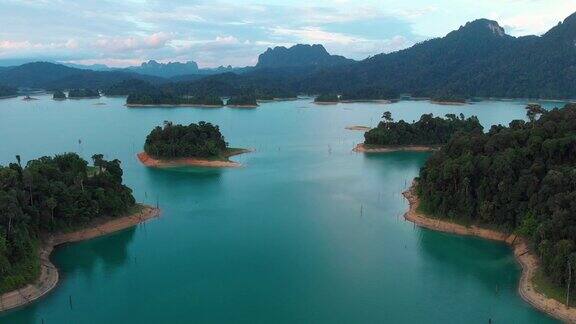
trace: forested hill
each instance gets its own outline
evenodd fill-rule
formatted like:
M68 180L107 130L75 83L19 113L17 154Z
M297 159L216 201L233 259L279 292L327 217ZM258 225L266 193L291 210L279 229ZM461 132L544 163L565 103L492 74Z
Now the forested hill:
M323 46L318 44L312 45L298 44L288 48L281 46L273 48L269 48L263 53L259 55L258 62L255 68L282 68L291 67L314 66L333 66L353 63L356 61L341 56L329 54Z
M562 109L556 109L546 112L536 105L528 106L529 123L520 120L512 121L508 127L493 126L488 133L476 132L456 134L440 151L432 155L420 172L417 189L421 202L420 206L423 211L441 217L445 217L459 222L483 224L515 232L532 240L537 255L541 256L545 274L555 283L564 287L569 276L568 263L572 264L572 272L576 267L576 122L576 104L571 104Z
M73 68L58 64L46 62L35 62L21 65L0 70L0 83L11 87L32 88L55 89L81 88L100 89L111 86L112 84L131 79L139 79L154 83L166 82L162 79L157 77L143 75L131 72L115 71L94 71L90 70Z

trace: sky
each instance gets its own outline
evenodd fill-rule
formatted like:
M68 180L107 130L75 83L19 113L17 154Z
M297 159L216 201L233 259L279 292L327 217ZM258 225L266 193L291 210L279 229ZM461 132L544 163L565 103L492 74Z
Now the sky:
M474 19L485 18L496 20L513 36L540 35L576 11L576 0L315 0L288 0L266 1L238 0L173 0L115 0L0 0L0 60L21 59L39 59L84 64L104 64L116 67L131 66L152 59L162 62L194 60L202 67L216 67L221 65L244 66L255 65L259 54L269 47L294 45L298 43L323 44L330 53L357 59L362 59L379 53L396 51L431 38L440 37Z

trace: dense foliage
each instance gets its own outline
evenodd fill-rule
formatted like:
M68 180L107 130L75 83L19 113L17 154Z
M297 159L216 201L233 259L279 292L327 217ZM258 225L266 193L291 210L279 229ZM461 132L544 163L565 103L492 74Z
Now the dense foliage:
M459 132L464 132L481 133L483 128L476 117L465 118L462 114L458 117L453 114L447 114L445 118L435 117L431 114L425 114L421 116L420 120L412 123L408 123L403 120L394 123L390 112L385 112L383 116L384 120L380 122L377 127L365 133L365 144L374 145L438 145L445 144L455 134Z
M341 101L351 101L374 100L387 100L398 99L400 95L398 92L390 89L375 87L363 87L365 88L353 89L349 89L343 92L340 98Z
M6 97L13 96L17 95L17 89L12 87L1 85L0 86L0 98L2 97Z
M65 99L67 98L65 93L64 92L60 90L55 90L57 91L53 91L53 99L58 100Z
M132 105L198 105L223 106L223 100L218 96L209 94L191 95L183 95L155 88L147 90L139 90L130 94L127 99L127 104Z
M257 102L256 95L253 91L243 91L243 92L237 95L233 95L228 99L227 104L229 106L258 106Z
M321 103L336 103L340 101L340 99L338 95L334 94L319 94L314 100L314 102Z
M71 89L68 94L68 98L93 98L100 97L100 93L96 90L88 89Z
M114 84L104 89L103 91L106 96L125 96L129 95L133 93L144 92L149 92L154 90L154 87L149 83L145 81L137 79L130 79L128 80L124 80L120 82Z
M193 123L187 126L179 124L175 125L171 122L165 122L163 127L157 127L153 129L146 139L144 149L147 154L153 157L163 159L168 159L194 157L199 157L208 158L221 156L227 149L227 144L218 127L202 121L197 124Z
M297 99L297 93L286 89L278 88L264 88L256 90L256 96L258 100L264 100L293 99Z
M89 167L87 162L75 154L69 153L52 157L45 157L29 161L25 167L20 166L20 157L16 156L18 163L13 163L6 167L0 167L0 292L11 290L26 284L37 276L39 269L37 250L37 243L43 234L71 229L101 216L116 216L127 212L135 203L130 189L122 184L122 171L119 160L107 161L100 154L93 157L95 167Z
M432 156L421 170L417 188L423 211L439 216L461 221L491 225L505 230L514 231L531 239L541 259L545 274L556 284L564 286L569 277L575 278L574 273L568 273L568 262L572 271L576 270L576 122L576 104L570 104L561 109L556 109L546 112L538 106L528 106L529 123L519 120L511 122L508 127L494 125L488 133L474 132L457 134L439 151Z

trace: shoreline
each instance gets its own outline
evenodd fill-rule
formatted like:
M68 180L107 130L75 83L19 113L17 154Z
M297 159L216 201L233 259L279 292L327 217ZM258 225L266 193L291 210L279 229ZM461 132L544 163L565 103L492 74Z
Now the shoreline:
M162 168L185 167L198 167L221 168L237 168L243 166L240 163L229 160L230 157L246 153L252 152L252 150L246 149L241 149L229 152L224 156L225 160L212 160L196 158L182 158L171 160L166 160L156 159L152 157L145 152L141 152L137 154L137 158L144 166L154 168Z
M340 102L339 101L333 102L315 101L314 101L314 104L319 105L336 105Z
M346 130L357 131L362 131L366 132L371 130L372 128L367 126L355 125L351 126L346 126L345 128Z
M509 234L473 225L469 227L444 220L431 218L418 212L419 203L419 199L415 193L415 181L411 186L403 195L409 201L409 210L404 214L404 218L418 226L432 230L466 236L474 236L495 241L504 242L512 248L517 263L521 265L522 270L518 288L518 292L522 299L535 308L559 320L572 323L576 322L576 307L568 307L564 304L554 299L547 297L536 290L533 280L539 268L539 258L533 253L525 239L514 234Z
M462 106L470 104L467 102L459 102L443 101L439 101L431 100L430 98L429 102L433 104L441 105L458 106Z
M57 268L50 260L50 256L56 247L63 244L77 242L87 240L106 235L132 227L153 218L159 217L160 213L160 209L145 205L140 205L145 207L138 213L116 218L102 218L94 222L83 229L67 233L60 233L51 235L43 242L39 248L40 266L40 274L36 281L21 288L0 295L0 313L5 311L24 306L33 302L46 295L56 287L59 281L59 273Z
M218 108L225 107L222 105L216 105L196 104L125 104L125 106L129 108L145 107L190 107L209 108Z
M357 144L353 151L359 153L387 153L403 151L414 152L431 152L439 150L440 146L428 145L411 145L391 146L393 145L387 146L378 146L368 147L363 143L359 143L361 144Z
M233 108L255 108L259 107L258 103L257 105L226 105L226 107Z

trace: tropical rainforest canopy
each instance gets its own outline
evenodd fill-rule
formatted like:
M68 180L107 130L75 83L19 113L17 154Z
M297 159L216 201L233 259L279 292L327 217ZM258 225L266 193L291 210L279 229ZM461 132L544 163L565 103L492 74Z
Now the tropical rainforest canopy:
M528 107L529 122L518 120L512 121L508 127L498 125L491 128L488 133L476 132L459 132L439 151L432 155L420 172L417 188L423 212L461 222L483 224L518 233L531 239L537 252L541 258L544 272L555 284L563 286L575 275L567 270L575 271L576 265L576 104L568 104L564 108L546 111L534 104Z
M0 293L20 287L35 279L39 272L38 242L43 234L69 230L102 216L120 216L136 204L131 189L122 184L123 171L118 160L108 161L98 154L93 156L94 167L89 167L87 162L73 152L53 157L43 157L29 162L22 167L19 155L16 163L12 163L7 167L0 166Z
M146 139L144 149L147 154L153 157L164 159L195 157L209 158L221 156L227 149L227 144L218 127L214 125L202 121L197 124L193 123L187 126L179 124L175 125L171 122L166 121L163 127L159 126L153 129Z

